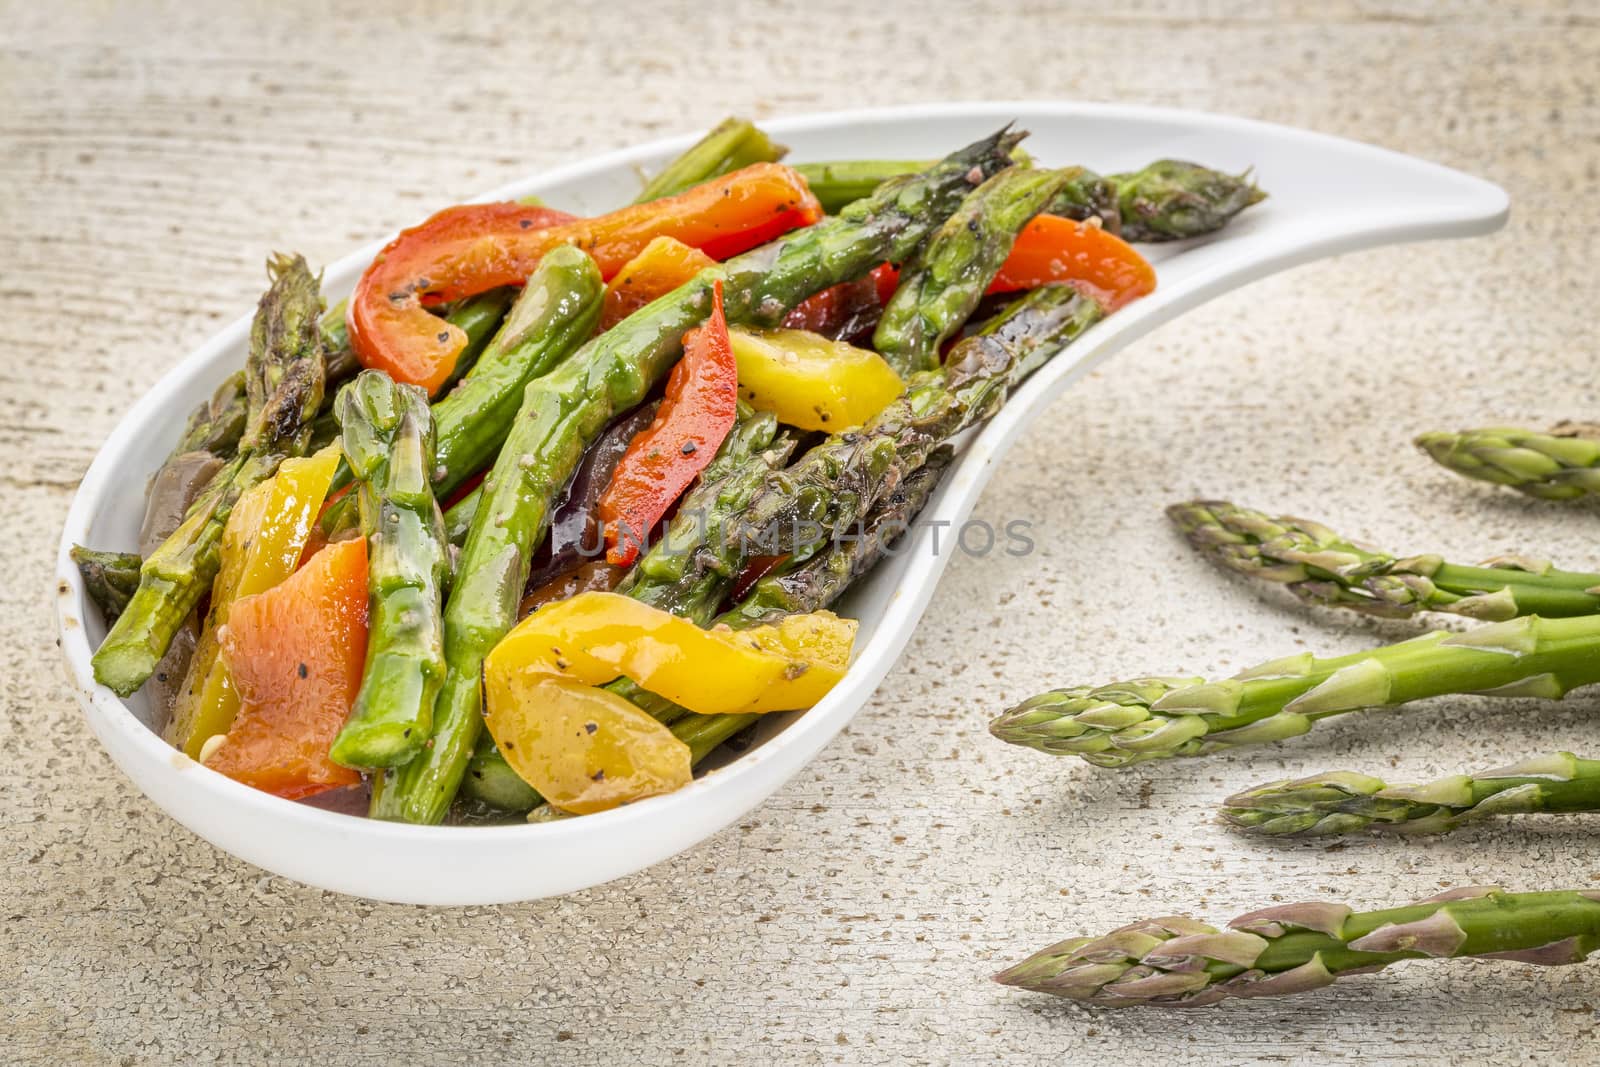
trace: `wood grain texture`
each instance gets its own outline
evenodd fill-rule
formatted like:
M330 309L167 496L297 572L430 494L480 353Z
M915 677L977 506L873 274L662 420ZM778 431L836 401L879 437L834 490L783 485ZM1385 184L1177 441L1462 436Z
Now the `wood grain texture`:
M10 576L0 589L0 964L0 1059L24 1062L863 1062L1600 1063L1600 968L1414 964L1304 998L1181 1015L1093 1013L994 987L987 974L1050 940L1174 910L1217 919L1278 900L1333 897L1375 907L1478 881L1532 889L1600 885L1595 823L1533 819L1432 841L1273 846L1232 838L1211 821L1214 800L1251 781L1341 765L1418 778L1557 747L1600 752L1599 698L1578 693L1560 706L1453 700L1356 724L1342 721L1272 750L1109 774L992 743L983 724L997 708L1044 685L1174 670L1223 671L1299 647L1346 651L1416 629L1303 610L1206 570L1163 525L1161 505L1199 492L1316 516L1375 543L1473 558L1520 548L1593 569L1596 511L1542 504L1448 479L1408 449L1419 429L1595 415L1600 175L1600 24L1590 4L1150 1L1127 4L811 3L389 4L332 12L290 0L219 5L7 0L0 9L0 222L11 264L0 280L0 442ZM268 251L295 249L320 263L443 205L539 168L720 119L950 98L1106 99L1222 110L1369 140L1484 174L1512 191L1514 222L1495 238L1354 255L1258 284L1163 329L1065 396L1010 455L977 514L1035 523L1036 555L956 560L903 661L853 728L755 816L686 854L628 880L553 902L458 911L364 904L267 877L192 837L143 800L99 751L61 679L47 595L55 538L76 480L128 402L258 294Z

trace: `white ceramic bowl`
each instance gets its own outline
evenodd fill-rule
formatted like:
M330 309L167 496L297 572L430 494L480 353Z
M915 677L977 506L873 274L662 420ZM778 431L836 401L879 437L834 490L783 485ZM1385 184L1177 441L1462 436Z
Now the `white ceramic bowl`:
M949 536L934 552L928 537L880 566L839 608L862 621L856 661L842 683L807 714L774 717L759 745L676 793L589 817L542 824L486 827L415 827L336 814L279 799L233 782L174 751L151 730L145 698L120 699L93 680L89 659L104 631L67 553L73 544L123 550L135 544L145 482L177 438L187 413L244 360L249 319L243 316L183 361L133 406L103 446L80 485L62 536L57 570L60 643L88 722L116 763L158 806L213 844L264 869L319 887L381 900L458 905L524 900L573 891L628 874L684 850L743 816L797 772L860 710L897 657L923 611L950 553ZM1508 208L1504 191L1482 180L1374 147L1248 120L1152 108L1037 102L942 105L826 114L763 123L798 160L937 157L1013 120L1032 133L1025 146L1044 164L1083 163L1108 174L1170 156L1241 171L1251 166L1272 197L1211 240L1151 249L1159 271L1158 292L1099 324L1023 386L994 420L968 442L923 517L961 525L1003 451L1062 389L1108 355L1188 308L1255 278L1320 257L1386 243L1487 233L1502 225ZM537 193L563 208L596 214L629 200L638 188L637 168L657 166L693 141L687 135L581 162L495 191L487 200ZM345 295L381 244L375 242L326 270L329 299Z

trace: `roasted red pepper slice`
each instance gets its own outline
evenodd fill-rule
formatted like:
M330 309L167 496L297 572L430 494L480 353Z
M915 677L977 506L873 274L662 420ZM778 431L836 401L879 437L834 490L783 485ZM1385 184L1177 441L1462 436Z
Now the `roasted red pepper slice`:
M291 576L269 590L234 602L219 640L240 698L240 712L225 736L209 753L202 748L202 761L211 768L261 790L294 799L358 782L359 774L331 762L327 753L359 690L368 638L367 543L358 538L327 545Z
M1048 283L1072 283L1100 300L1111 311L1155 290L1157 278L1153 267L1126 242L1091 222L1079 222L1055 216L1039 215L1024 228L988 291L992 293L1029 289Z
M524 283L546 251L560 244L573 244L593 256L605 277L610 278L657 236L671 236L716 258L737 254L820 218L823 211L802 177L788 167L758 163L673 196L581 221L549 209L507 203L451 207L393 240L365 271L350 301L347 319L352 347L364 366L383 369L400 381L423 386L432 394L448 379L466 339L463 332L426 311L425 306L467 297L494 287Z
M836 340L848 341L873 326L898 285L898 272L891 264L883 263L861 278L830 287L814 294L793 308L784 319L783 327L806 330Z
M608 545L607 559L615 565L630 565L637 557L641 541L710 461L735 423L737 402L737 367L724 316L721 282L715 284L713 308L706 324L684 335L684 354L669 376L663 400L652 423L632 439L597 507Z
M399 381L423 386L431 395L447 380L467 339L463 330L423 309L498 286L523 283L549 245L544 237L552 228L576 221L575 216L548 208L504 202L453 206L436 213L420 225L404 230L377 255L360 280L348 304L347 323L352 348L364 367L382 369ZM539 242L533 255L522 254L534 235Z
M789 558L788 553L779 555L763 555L751 557L738 577L729 595L731 600L736 603L744 599L746 595L760 580L775 570Z

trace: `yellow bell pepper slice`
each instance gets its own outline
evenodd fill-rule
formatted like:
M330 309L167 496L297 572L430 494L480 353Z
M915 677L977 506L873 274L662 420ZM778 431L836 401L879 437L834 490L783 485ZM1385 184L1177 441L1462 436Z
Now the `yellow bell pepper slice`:
M827 612L785 618L778 624L736 631L725 627L705 630L691 621L620 594L595 591L549 605L527 617L492 650L485 663L486 675L523 673L597 687L621 675L689 710L703 714L736 714L805 709L819 701L845 674L857 624Z
M839 432L863 424L904 391L904 383L883 358L876 353L803 330L730 328L729 334L738 369L739 393L752 407L773 413L781 422L808 430Z
M530 674L486 675L487 726L506 762L551 805L574 814L588 814L681 788L692 780L691 750L665 726L625 699L608 691Z
M506 762L551 804L578 814L589 813L680 788L691 779L690 749L662 724L625 699L595 687L622 675L690 710L710 715L800 709L812 706L835 685L847 669L857 624L825 612L787 617L777 624L739 631L723 627L705 631L690 621L622 595L595 591L544 606L526 618L491 651L484 664L485 722Z
M266 591L287 578L296 568L333 479L341 456L336 443L309 457L284 460L274 477L252 488L236 502L222 536L219 571L213 585L210 610L165 732L168 741L196 760L209 739L227 733L238 713L239 699L221 651L218 632L226 623L231 605L238 599Z

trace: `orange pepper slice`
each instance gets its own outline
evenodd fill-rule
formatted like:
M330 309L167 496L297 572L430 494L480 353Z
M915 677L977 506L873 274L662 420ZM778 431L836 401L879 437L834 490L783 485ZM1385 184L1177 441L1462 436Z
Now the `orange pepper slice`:
M1030 289L1049 283L1071 283L1095 297L1111 312L1155 290L1156 284L1155 270L1131 245L1092 222L1083 222L1042 214L1032 219L1019 235L1009 255L987 291L993 293Z
M398 381L420 385L433 395L449 377L466 342L465 332L425 310L430 305L464 298L499 286L523 284L549 249L568 243L590 254L608 279L658 236L671 236L720 260L822 218L822 209L799 173L780 165L760 162L681 193L581 221L548 209L512 203L450 207L392 240L365 271L349 301L347 320L352 348L364 366L385 370Z
M334 763L327 754L359 690L367 642L367 555L365 538L331 543L286 580L265 592L235 601L222 634L222 650L239 696L239 712L228 732L202 752L201 761L212 769L259 789L293 800L360 781L359 773Z
M608 329L640 308L690 281L702 270L715 265L716 261L703 252L669 236L662 236L654 239L636 256L623 266L607 285L599 329Z

